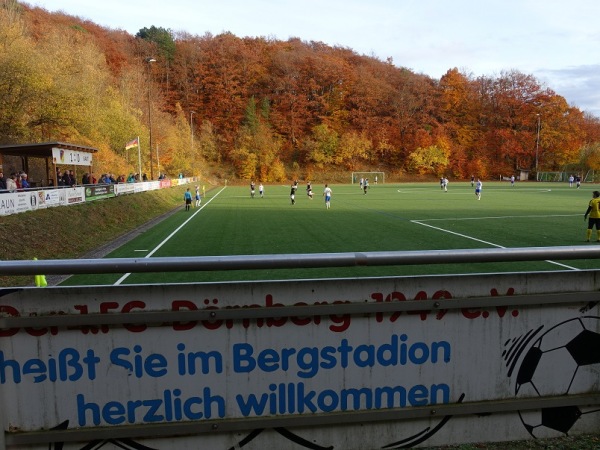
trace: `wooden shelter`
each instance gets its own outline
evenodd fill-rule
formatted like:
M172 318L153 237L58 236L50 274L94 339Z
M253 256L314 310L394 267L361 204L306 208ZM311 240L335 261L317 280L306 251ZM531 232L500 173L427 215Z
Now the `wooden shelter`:
M16 145L0 145L0 168L6 176L11 171L23 170L28 174L31 182L37 186L57 186L56 172L59 167L75 171L77 179L77 168L83 166L90 167L84 171L92 172L93 154L99 152L96 148L61 142L47 142L43 143L36 143Z

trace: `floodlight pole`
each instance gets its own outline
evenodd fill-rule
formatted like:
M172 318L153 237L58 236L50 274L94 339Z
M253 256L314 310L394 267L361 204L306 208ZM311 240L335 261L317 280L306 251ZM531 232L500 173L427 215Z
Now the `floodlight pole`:
M194 134L193 119L192 121L193 115L197 112L193 111L190 111L190 119L191 139L191 143L190 156L192 159L192 161L195 161L194 152ZM192 169L194 165L192 163ZM196 175L192 173L192 176Z
M537 134L536 143L535 164L536 176L537 178L538 169L538 165L539 145L540 134L541 124L541 114L537 113Z
M153 156L152 133L151 106L151 63L157 62L153 57L146 58L146 62L148 66L148 112L149 134L149 138L150 160L150 179L152 180L154 179L153 170Z

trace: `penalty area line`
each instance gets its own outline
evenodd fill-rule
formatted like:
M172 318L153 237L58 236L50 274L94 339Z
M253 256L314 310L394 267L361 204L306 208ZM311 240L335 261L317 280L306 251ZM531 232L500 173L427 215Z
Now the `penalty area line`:
M424 222L441 221L460 221L479 220L502 219L510 219L533 218L540 218L563 217L569 217L580 216L580 214L553 214L551 215L518 215L496 216L467 217L445 218L439 218L423 219L415 220L413 221L422 223Z
M475 238L476 237L466 235L428 224L415 220L411 220L411 222L420 225L434 229L442 232L447 233L467 239L482 243L488 245L498 248L506 248L506 247L490 242ZM549 260L545 260L546 262L565 268L576 271L579 271L580 269L560 263L555 261Z
M157 251L168 241L176 234L201 211L205 207L222 192L226 189L226 185L210 199L206 202L186 220L161 242L151 251L143 258L148 258L152 256ZM118 280L113 285L119 285L129 277L132 273L126 273Z

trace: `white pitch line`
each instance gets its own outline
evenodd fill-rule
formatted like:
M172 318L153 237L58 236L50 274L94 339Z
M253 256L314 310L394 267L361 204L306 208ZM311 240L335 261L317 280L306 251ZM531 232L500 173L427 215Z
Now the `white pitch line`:
M223 191L227 186L223 187L223 188L207 201L196 211L185 221L168 236L151 251L143 258L149 258L165 244L169 240L179 231L201 211L205 207ZM132 274L128 273L123 275L120 279L115 282L114 285L119 285L127 278Z
M550 189L529 189L511 190L503 188L486 188L484 192L512 192L516 193L549 192L553 191ZM473 195L474 188L470 188L467 192L463 186L459 186L444 192L444 194L465 195ZM432 192L436 190L435 188L405 188L403 189L398 189L397 192L400 193L405 193L407 194L418 191L423 191ZM443 192L440 188L439 192Z
M438 227L433 226L416 220L411 220L411 222L434 229L440 231L451 234L471 240L486 244L494 247L501 248L506 248L506 247L490 242L478 239L471 236L466 235ZM554 261L549 260L545 260L546 262L572 270L579 271L580 269L570 266Z
M419 219L418 222L442 221L446 221L450 220L455 221L478 220L495 219L508 219L531 218L538 218L561 217L569 217L580 216L580 214L556 214L554 215L526 215L518 216L520 215L510 216L494 216L474 217L446 218Z

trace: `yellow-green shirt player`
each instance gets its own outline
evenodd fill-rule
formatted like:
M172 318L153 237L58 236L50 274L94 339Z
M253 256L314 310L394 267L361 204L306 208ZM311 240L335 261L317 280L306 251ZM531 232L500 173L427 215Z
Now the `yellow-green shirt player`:
M584 220L588 220L588 225L586 239L589 242L592 235L592 230L594 226L596 227L597 237L596 241L600 243L600 191L594 191L592 200L590 200L587 210L584 215ZM589 220L587 219L589 214Z

